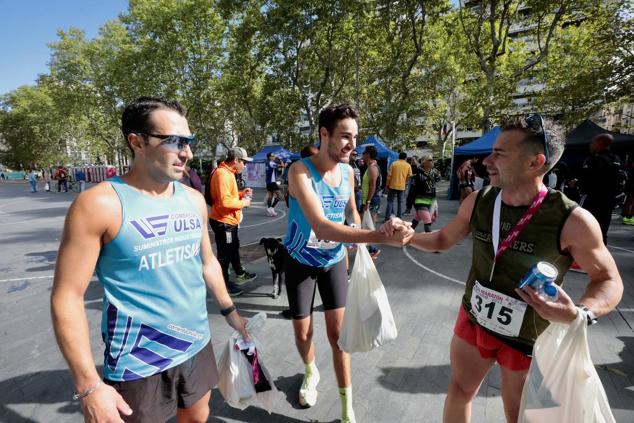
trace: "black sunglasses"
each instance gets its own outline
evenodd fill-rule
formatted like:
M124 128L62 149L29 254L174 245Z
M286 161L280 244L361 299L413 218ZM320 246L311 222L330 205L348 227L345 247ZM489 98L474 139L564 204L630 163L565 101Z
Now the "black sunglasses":
M535 113L531 114L524 119L526 123L532 130L537 132L541 132L543 137L544 153L546 159L546 163L548 163L549 157L547 143L547 134L545 130L543 118L540 114Z
M190 136L168 135L149 134L141 133L136 134L140 136L152 137L160 139L162 145L172 148L177 147L179 151L184 150L186 146L189 146L191 150L195 147L198 141L195 134L193 134Z

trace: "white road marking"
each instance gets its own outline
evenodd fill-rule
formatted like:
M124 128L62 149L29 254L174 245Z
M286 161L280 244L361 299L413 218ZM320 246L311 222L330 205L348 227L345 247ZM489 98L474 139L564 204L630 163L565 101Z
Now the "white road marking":
M415 259L408 251L405 245L402 249L404 253L413 263L435 275L450 281L451 282L464 286L466 285L465 282L458 280L438 272L422 264Z
M49 279L54 277L53 273L52 275L33 277L20 278L8 279L0 279L0 283L10 282L23 281L41 279Z
M283 219L287 214L285 211L281 210L278 212L282 213L282 215L271 220L250 225L240 226L240 229L249 228L264 225L266 225L279 220Z
M634 251L625 248L613 246L612 245L608 245L608 248L612 248L615 249L620 250L631 253L634 253Z

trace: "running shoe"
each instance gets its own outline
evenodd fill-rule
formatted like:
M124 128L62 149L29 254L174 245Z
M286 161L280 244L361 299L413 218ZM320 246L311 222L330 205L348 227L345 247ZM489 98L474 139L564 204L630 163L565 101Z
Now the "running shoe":
M579 273L586 274L588 273L580 267L576 262L573 262L570 268L570 272L571 271Z
M315 369L313 373L309 376L305 374L299 393L299 402L301 406L307 407L311 407L315 405L317 400L318 392L316 388L319 382L320 378L319 372Z
M229 295L232 297L236 297L242 295L244 291L236 286L232 285L230 285L228 289Z
M273 217L272 208L270 207L269 206L266 210L266 212L267 216L272 217Z
M634 216L629 218L625 217L623 219L623 224L628 225L634 225Z
M272 217L276 217L277 215L277 213L274 208L271 207L271 213Z
M235 282L237 285L242 285L254 280L254 278L255 280L257 275L254 273L250 273L246 271L245 270L243 274L236 275Z

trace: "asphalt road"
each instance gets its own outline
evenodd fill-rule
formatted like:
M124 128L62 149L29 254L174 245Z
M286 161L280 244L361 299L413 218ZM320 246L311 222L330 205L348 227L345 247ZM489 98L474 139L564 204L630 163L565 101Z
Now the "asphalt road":
M59 239L65 214L75 193L29 193L27 183L3 182L0 186L0 401L0 422L83 422L78 404L71 402L72 384L66 365L56 346L50 320L49 298ZM471 240L467 240L443 254L429 254L410 249L384 247L376 265L386 289L399 331L398 339L369 353L353 355L353 400L358 422L440 422L449 376L449 342L470 262ZM241 412L226 405L216 389L212 397L212 422L333 422L339 419L339 403L321 309L317 307L315 321L316 362L322 375L318 404L310 409L304 409L297 403L297 392L301 383L303 367L295 349L291 325L278 314L287 306L285 294L275 301L267 295L271 289L271 275L258 242L263 236L282 236L286 230L286 207L282 204L277 207L280 216L272 218L265 215L265 206L260 202L247 210L240 233L243 257L247 267L258 274L257 280L245 286L246 293L235 301L244 316L251 316L263 310L267 315L267 323L259 335L264 345L263 358L282 394L271 415L255 406ZM626 286L624 298L618 309L589 329L590 350L618 422L634 422L634 297L630 288L634 285L634 228L621 225L615 214L610 234L610 250L617 262ZM473 422L503 422L504 417L500 395L499 370L495 367L481 388L473 407ZM103 351L99 330L102 292L99 282L90 283L85 300L90 326L93 355L96 363L102 363ZM208 299L208 307L214 347L218 358L230 333L213 299ZM565 287L573 298L578 298L588 279L584 275L568 273ZM440 199L440 219L433 227L441 227L456 213L458 203ZM262 200L265 192L257 190L255 200Z

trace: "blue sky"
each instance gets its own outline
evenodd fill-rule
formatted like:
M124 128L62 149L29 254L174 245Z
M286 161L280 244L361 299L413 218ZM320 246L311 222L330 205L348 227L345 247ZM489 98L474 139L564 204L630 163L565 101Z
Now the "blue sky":
M33 85L39 73L47 73L50 54L47 44L57 39L56 33L60 29L67 29L72 26L83 29L90 38L95 36L100 26L109 20L116 18L118 14L127 10L128 0L0 0L0 95L10 91L22 85Z

